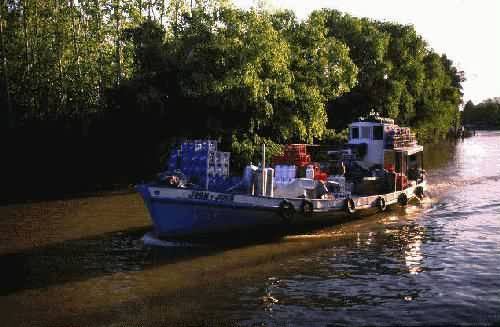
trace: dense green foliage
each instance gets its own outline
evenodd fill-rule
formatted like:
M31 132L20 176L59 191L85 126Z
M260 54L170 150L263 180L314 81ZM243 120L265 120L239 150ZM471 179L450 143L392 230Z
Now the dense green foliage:
M465 106L462 114L463 124L470 127L475 128L500 128L500 102L498 98L496 99L489 99L480 103L476 105L473 104L472 101L468 101Z
M130 140L132 134L164 149L173 138L216 137L242 163L256 158L259 144L265 142L272 153L280 150L275 144L293 142L334 142L345 139L345 127L350 121L374 109L402 124L415 127L421 138L427 140L440 138L460 123L458 107L461 102L461 80L452 62L429 48L413 27L353 17L334 10L314 11L305 21L299 21L291 11L268 12L261 9L239 10L224 1L148 0L3 0L0 7L1 69L0 89L3 127L9 126L11 131L30 132L28 126L34 122L39 130L53 135L55 140L60 132L71 128L73 137L92 137L96 140ZM112 152L101 150L122 158L125 154ZM129 156L143 156L130 150ZM53 126L46 132L43 126Z
M459 106L462 97L459 72L445 55L440 56L428 48L424 40L418 35L413 27L390 23L382 23L366 19L360 19L332 10L324 10L313 14L326 16L329 33L347 44L351 50L350 55L359 70L357 86L350 92L329 103L330 113L330 125L338 129L348 123L353 117L366 115L372 108L388 117L394 118L398 123L415 127L420 138L425 141L440 139L459 123Z
M200 2L190 9L183 1L91 0L74 2L29 0L25 1L4 1L1 9L2 25L3 92L9 95L10 121L31 117L87 115L114 109L124 100L118 94L126 92L129 110L168 111L171 116L182 110L185 117L199 117L204 133L219 135L231 133L233 138L261 136L277 142L294 141L312 142L325 136L327 116L331 126L340 131L352 119L373 109L402 123L414 126L432 136L441 136L454 123L461 98L460 81L451 61L429 49L413 27L355 18L334 10L314 11L307 20L300 23L290 11L271 13L256 10L242 11L220 3ZM190 121L179 128L190 131Z

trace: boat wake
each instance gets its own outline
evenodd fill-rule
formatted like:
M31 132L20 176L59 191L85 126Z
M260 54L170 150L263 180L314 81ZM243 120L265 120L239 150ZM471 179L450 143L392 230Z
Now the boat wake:
M313 234L306 234L288 235L283 237L283 240L294 240L313 239L329 239L341 236L344 236L345 234L344 232L334 231L330 231L320 230Z
M180 241L172 241L160 239L156 237L152 231L150 231L145 234L141 239L144 243L144 244L148 246L167 247L203 247L203 245Z
M463 187L468 185L481 184L487 182L495 181L500 181L500 176L495 175L493 176L482 176L469 178L450 180L439 182L435 182L437 183L431 181L428 185L428 190L431 194L436 192L437 194L448 191L450 188L459 187Z

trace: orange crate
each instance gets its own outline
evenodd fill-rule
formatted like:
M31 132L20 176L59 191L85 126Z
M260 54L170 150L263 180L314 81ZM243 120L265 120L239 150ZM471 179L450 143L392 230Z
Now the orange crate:
M319 180L324 181L326 182L328 177L328 174L324 172L320 172L316 173L315 171L314 178L315 180Z
M306 154L306 145L304 144L290 144L285 146L285 153L296 154Z
M273 156L271 159L271 163L274 165L283 164L287 164L288 162L287 158L284 156Z
M308 155L304 155L306 156L300 157L295 159L295 164L300 167L302 167L306 165L310 164L310 156Z

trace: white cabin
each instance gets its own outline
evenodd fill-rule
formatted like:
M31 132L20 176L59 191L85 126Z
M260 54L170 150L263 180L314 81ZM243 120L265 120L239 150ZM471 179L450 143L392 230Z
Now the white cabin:
M423 168L423 146L417 144L415 135L411 133L409 129L400 127L394 123L393 119L382 118L366 121L360 120L349 125L349 144L354 145L366 144L366 152L363 157L358 159L368 164L368 166L375 165L380 165L385 168L392 165L396 172L408 175L412 169Z
M384 165L384 152L388 131L394 128L394 124L380 122L364 121L358 121L349 125L349 144L366 144L366 154L362 160L369 163Z

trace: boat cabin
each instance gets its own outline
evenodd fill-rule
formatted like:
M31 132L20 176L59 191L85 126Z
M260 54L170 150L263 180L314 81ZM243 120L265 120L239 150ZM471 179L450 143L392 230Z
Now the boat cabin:
M394 186L395 190L400 190L405 188L412 183L417 183L422 179L423 165L423 146L417 144L416 136L407 128L396 125L392 119L376 117L375 119L363 120L356 121L349 125L349 140L348 144L352 147L362 148L362 151L358 151L358 155L357 159L364 167L378 167L383 168L387 171L396 175L396 182Z
M360 122L355 122L349 125L349 145L361 145L366 144L366 149L362 159L364 161L371 164L384 164L384 155L385 143L388 138L388 131L391 125L380 122L358 121Z

